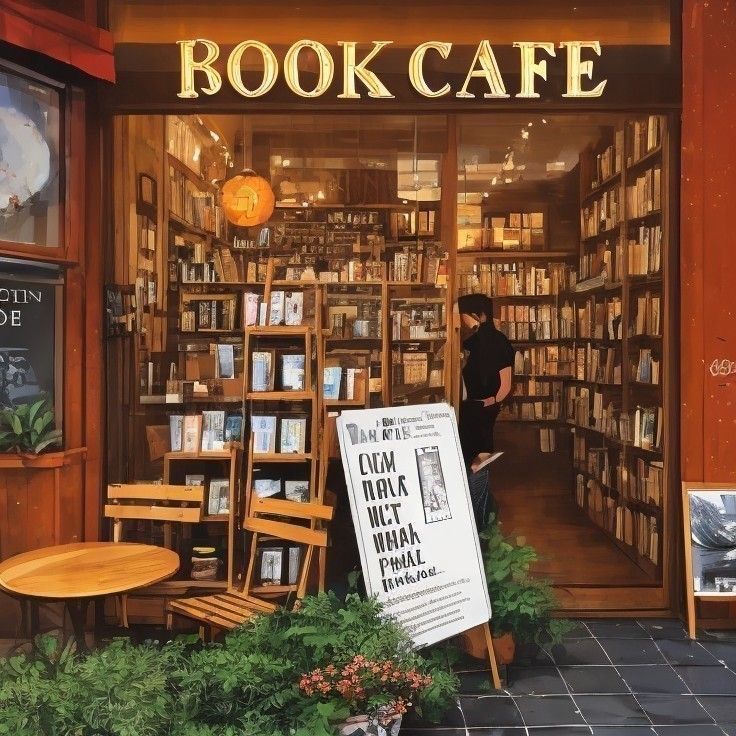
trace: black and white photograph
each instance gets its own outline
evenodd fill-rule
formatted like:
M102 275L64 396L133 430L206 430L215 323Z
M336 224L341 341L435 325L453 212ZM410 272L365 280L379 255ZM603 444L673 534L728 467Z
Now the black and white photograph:
M262 585L280 585L282 578L283 555L284 551L282 547L264 547L261 552L260 576Z
M426 523L432 523L446 520L452 518L449 502L441 465L439 448L436 446L423 448L417 448L415 451L425 518Z
M732 491L688 492L691 524L693 585L695 593L736 594L736 489Z

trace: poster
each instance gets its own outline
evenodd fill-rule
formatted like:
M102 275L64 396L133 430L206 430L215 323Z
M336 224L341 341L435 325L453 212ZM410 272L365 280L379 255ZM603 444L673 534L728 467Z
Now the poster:
M719 491L689 491L692 572L693 576L693 590L695 594L708 595L725 594L731 596L736 595L736 490L723 489Z
M435 403L392 408L344 411L338 421L338 431L350 502L367 590L381 601L387 613L402 622L419 648L440 641L490 620L490 604L454 412L448 404Z

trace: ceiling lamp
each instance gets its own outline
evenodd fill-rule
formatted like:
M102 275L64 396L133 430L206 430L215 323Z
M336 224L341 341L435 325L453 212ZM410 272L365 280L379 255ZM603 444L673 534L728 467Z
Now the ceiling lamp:
M275 204L275 197L270 183L251 169L244 169L240 174L227 181L222 188L222 204L226 215L229 221L236 225L246 227L259 225L269 220L273 212Z

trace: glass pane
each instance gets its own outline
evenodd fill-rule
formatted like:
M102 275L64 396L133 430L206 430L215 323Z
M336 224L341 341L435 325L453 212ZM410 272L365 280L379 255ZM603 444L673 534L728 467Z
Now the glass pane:
M60 129L59 94L56 90L37 82L0 70L0 240L50 247L60 246L60 163L59 159Z

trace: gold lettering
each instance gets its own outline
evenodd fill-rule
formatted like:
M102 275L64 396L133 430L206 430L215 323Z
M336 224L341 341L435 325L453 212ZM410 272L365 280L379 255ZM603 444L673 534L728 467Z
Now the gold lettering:
M383 84L375 73L367 69L367 65L384 47L393 43L392 41L373 41L373 48L360 63L356 63L356 42L350 41L338 41L338 45L343 46L343 92L337 96L341 99L361 99L361 94L356 91L356 77L360 79L368 89L368 96L372 98L390 98L394 97Z
M520 49L521 57L521 85L520 92L515 96L518 98L539 98L540 94L535 91L535 75L539 76L546 81L547 77L547 60L536 61L535 56L536 49L542 49L552 57L556 56L554 44L551 42L514 42L513 46Z
M442 59L447 59L452 48L452 43L446 42L430 41L421 44L415 48L410 58L409 67L409 75L411 83L415 90L424 96L430 98L437 98L447 94L452 90L448 82L437 90L432 90L427 84L423 72L423 63L426 52L430 49L436 50L440 55Z
M230 54L227 65L227 72L228 78L234 89L244 97L253 98L266 94L274 85L278 75L278 62L274 53L266 44L253 40L247 40L236 45ZM241 60L246 50L251 47L260 52L263 62L263 78L261 84L254 90L247 89L242 81Z
M581 61L581 48L591 48L599 57L601 53L600 41L570 41L568 42L561 42L559 48L567 48L567 92L561 95L566 98L582 98L601 97L608 80L602 80L593 90L582 90L582 77L586 75L590 81L593 77L593 61Z
M300 40L292 45L287 52L284 61L284 72L286 83L293 92L302 97L309 98L319 97L327 90L332 82L334 73L334 63L331 55L326 47L321 43L309 40ZM300 83L298 61L300 51L306 48L312 49L318 57L319 65L319 71L317 85L310 91L304 90Z
M468 86L472 78L480 77L485 78L491 91L484 94L484 98L508 98L496 59L489 41L485 39L479 43L474 58L462 88L455 96L459 98L475 98L474 94L468 92ZM479 64L480 68L475 68Z
M199 96L195 88L194 75L196 71L204 72L207 77L209 87L203 87L202 92L211 96L221 89L222 79L220 73L211 66L217 59L219 55L219 46L214 42L204 39L193 39L176 41L180 47L181 69L181 89L176 95L181 98L195 98ZM202 61L194 61L194 49L197 44L203 45L208 53Z

